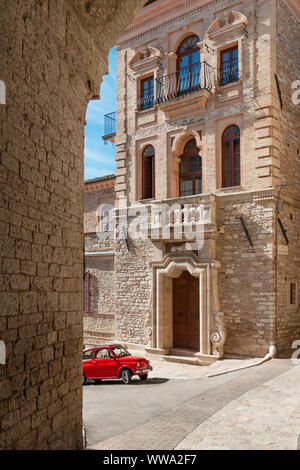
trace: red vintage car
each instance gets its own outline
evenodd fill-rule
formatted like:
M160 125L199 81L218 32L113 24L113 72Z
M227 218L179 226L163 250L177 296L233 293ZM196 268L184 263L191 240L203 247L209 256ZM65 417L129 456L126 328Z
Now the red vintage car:
M133 375L137 375L142 380L146 380L149 372L153 369L150 363L147 359L140 357L131 355L126 348L119 344L114 344L110 345L85 348L83 351L83 373L82 380L83 386L89 378L99 383L103 379L116 379L121 378L125 384L130 384Z

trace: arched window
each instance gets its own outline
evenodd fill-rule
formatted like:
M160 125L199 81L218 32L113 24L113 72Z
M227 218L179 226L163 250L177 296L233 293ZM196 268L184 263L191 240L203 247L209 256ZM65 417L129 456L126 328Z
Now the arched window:
M222 137L222 187L240 186L240 131L239 126L233 125L224 130Z
M149 145L143 150L142 157L142 199L150 199L155 197L155 151L153 145Z
M195 139L191 139L186 143L181 160L179 169L180 177L180 196L186 196L198 194L202 194L202 158L199 153Z
M200 51L197 45L199 41L199 37L196 35L192 35L183 40L179 46L177 50L177 89L179 93L189 92L194 90L200 86L200 74L201 70L200 57Z

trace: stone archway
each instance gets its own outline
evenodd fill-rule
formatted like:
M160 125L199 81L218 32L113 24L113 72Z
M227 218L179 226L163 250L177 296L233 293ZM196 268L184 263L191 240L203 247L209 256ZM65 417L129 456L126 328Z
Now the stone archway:
M82 392L81 383L83 303L82 292L83 270L83 152L85 112L88 101L99 97L99 86L102 75L107 72L107 53L146 0L30 0L25 2L17 0L0 1L0 41L2 65L0 79L6 86L6 104L0 104L1 196L0 200L1 224L0 253L2 258L0 297L1 306L0 339L6 346L6 365L0 365L0 449L82 449Z

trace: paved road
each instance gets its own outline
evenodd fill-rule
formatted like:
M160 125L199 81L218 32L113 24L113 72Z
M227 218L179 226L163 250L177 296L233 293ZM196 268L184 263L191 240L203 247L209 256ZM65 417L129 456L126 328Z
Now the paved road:
M181 380L179 379L171 380L160 377L149 378L145 383L135 379L130 386L118 381L107 381L97 385L92 383L85 386L83 396L84 401L83 414L89 447L100 449L131 449L163 450L173 449L200 425L232 402L251 390L288 371L293 367L291 361L285 360L275 360L256 367L210 378L202 378Z

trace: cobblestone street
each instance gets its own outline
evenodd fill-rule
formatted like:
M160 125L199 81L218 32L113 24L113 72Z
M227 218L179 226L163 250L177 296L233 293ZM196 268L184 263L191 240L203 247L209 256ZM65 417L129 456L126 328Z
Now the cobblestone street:
M256 360L228 359L206 367L202 367L164 362L157 360L153 362L154 368L147 382L142 383L137 379L128 387L117 381L107 381L97 385L91 383L84 387L84 424L87 431L88 449L111 450L123 450L222 449L297 449L300 430L300 415L299 410L300 394L299 390L300 368L287 359L275 359L254 367L250 367ZM239 367L249 367L234 372L223 373ZM222 374L208 377L222 372Z

